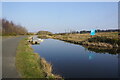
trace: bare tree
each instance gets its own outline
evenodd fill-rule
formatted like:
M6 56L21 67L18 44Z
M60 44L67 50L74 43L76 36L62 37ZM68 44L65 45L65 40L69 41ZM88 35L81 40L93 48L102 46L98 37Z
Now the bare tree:
M15 24L11 21L5 20L7 19L2 19L2 31L3 35L23 35L27 34L27 29L26 28L21 26L22 25L17 25Z

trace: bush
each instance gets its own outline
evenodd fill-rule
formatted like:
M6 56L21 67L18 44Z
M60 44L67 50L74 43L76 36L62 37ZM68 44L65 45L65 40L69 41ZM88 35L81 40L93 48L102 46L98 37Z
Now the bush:
M90 38L89 37L88 42L103 42L111 44L120 44L120 41L117 39L113 39L105 37L95 36L97 37Z

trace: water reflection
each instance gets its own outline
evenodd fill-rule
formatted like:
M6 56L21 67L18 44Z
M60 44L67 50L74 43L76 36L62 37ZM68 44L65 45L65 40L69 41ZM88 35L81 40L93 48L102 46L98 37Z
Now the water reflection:
M105 54L106 53L114 55L116 55L120 53L120 49L118 48L108 49L110 48L106 49L102 48L98 48L92 47L84 46L87 50L92 51L97 53L101 53Z
M91 53L88 54L89 58L88 56L89 60L92 60L93 59L95 55Z
M58 74L66 78L82 78L86 77L89 78L93 77L102 78L100 77L109 78L114 78L118 77L118 60L117 55L105 54L98 53L92 50L88 50L88 48L84 48L83 46L73 44L64 42L62 41L51 39L46 39L39 45L32 45L32 48L33 46L35 52L40 54L41 57L44 57L49 63L50 61L53 66L53 72L56 74Z

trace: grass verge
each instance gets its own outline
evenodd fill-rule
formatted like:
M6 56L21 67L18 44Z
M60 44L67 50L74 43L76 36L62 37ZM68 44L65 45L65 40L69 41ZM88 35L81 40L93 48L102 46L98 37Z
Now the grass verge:
M41 58L40 58L39 54L33 52L33 48L32 50L30 43L29 45L29 42L27 42L27 38L26 38L22 40L21 40L19 44L17 49L16 62L16 66L19 73L22 79L23 78L58 78L58 76L56 76L51 73L52 70L51 66L52 67L45 59Z

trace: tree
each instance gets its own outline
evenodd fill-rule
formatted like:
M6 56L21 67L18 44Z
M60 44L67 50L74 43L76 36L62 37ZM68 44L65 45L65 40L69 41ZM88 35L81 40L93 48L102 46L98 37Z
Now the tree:
M53 32L45 31L40 31L36 34L41 35L51 35L52 33Z
M27 29L24 27L23 26L14 24L12 21L9 21L5 19L2 19L2 34L5 35L22 35L27 34Z

